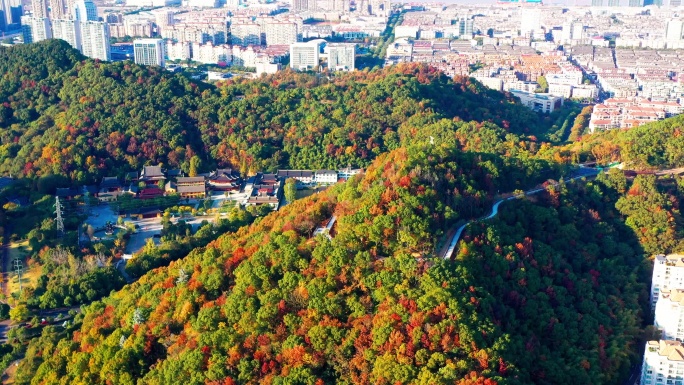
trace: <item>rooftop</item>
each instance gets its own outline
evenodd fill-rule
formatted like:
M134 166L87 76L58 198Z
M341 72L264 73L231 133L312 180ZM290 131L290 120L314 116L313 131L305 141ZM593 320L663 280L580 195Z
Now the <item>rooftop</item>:
M684 361L684 347L681 342L677 341L663 340L657 341L647 341L647 351L655 351L661 356L665 356L670 361Z
M144 166L142 171L141 174L141 178L152 178L159 177L163 178L164 176L163 172L160 166Z
M204 185L191 185L187 186L177 186L177 192L180 193L202 193L206 191L206 189Z
M200 176L196 177L178 177L177 179L177 183L180 184L194 183L195 184L204 184L205 180L205 178Z
M684 305L684 289L674 289L670 290L668 289L664 289L660 292L659 299L667 299L672 302L675 302L681 305Z
M684 267L684 255L678 254L671 254L666 256L661 254L655 257L657 261L663 261L668 265L678 267Z

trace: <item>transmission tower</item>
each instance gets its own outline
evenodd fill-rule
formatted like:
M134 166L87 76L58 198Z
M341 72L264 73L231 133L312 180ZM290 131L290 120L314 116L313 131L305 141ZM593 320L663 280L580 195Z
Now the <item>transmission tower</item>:
M56 216L56 226L58 231L62 234L64 233L64 225L62 215L63 214L62 207L60 202L59 197L56 197L56 202L55 206L56 208L55 212Z
M23 270L23 262L19 259L14 259L13 262L13 267L15 272L16 272L19 282L19 291L21 295L22 289L22 279L21 275Z

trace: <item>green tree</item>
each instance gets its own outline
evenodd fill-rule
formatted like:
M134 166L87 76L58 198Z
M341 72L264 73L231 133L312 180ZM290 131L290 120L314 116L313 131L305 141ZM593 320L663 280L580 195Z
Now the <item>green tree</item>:
M4 303L1 303L0 306L0 320L5 320L9 318L10 316L10 310L11 310L9 305Z
M549 86L545 76L539 76L537 79L538 87L536 91L535 92L541 93L545 93L549 91Z
M195 155L190 159L189 172L189 176L194 177L198 175L199 171L202 167L202 160L196 155Z
M296 200L297 186L297 181L293 178L288 178L285 183L284 187L284 196L288 203L292 203Z
M16 322L21 322L26 320L30 317L31 313L27 306L23 304L21 304L16 306L9 311L9 315L10 319Z

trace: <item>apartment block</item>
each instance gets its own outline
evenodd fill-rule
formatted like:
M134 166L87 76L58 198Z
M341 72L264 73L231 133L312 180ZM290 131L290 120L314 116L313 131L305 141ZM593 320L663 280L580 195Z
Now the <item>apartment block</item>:
M684 288L684 255L676 254L668 255L657 255L654 260L654 265L650 295L651 304L651 308L655 309L657 303L661 292L665 290Z
M647 341L642 365L641 380L640 385L684 385L684 348L681 342L677 341L671 341L662 340L658 341Z
M56 19L52 21L52 26L53 38L57 39L61 39L65 41L70 44L73 48L82 51L81 40L81 36L80 23L75 20L65 19Z
M660 292L655 311L655 319L654 324L662 333L661 338L668 340L673 340L684 341L684 288L681 289L665 289Z
M111 60L110 45L110 39L109 26L106 22L90 21L80 23L81 36L82 52L85 56L96 59L107 61Z
M295 43L290 45L290 65L292 69L299 70L310 70L315 68L319 65L320 55L320 45L325 42L319 39L303 43Z
M271 20L266 22L264 26L265 36L265 43L267 46L278 45L289 45L299 41L297 24L293 22L285 21Z
M251 45L261 45L262 39L261 37L262 29L260 25L255 23L245 23L237 22L230 25L231 43L234 45L246 46Z
M52 38L52 31L50 21L48 18L43 18L28 16L22 16L21 19L22 31L24 43L34 43Z
M166 43L166 58L169 60L187 60L192 58L191 46L191 42L174 42L169 39Z
M352 43L329 43L326 47L328 58L328 69L336 71L353 71L355 67L356 44Z
M134 59L136 64L164 66L165 62L164 57L165 57L164 50L164 41L161 39L138 39L133 41L134 49Z

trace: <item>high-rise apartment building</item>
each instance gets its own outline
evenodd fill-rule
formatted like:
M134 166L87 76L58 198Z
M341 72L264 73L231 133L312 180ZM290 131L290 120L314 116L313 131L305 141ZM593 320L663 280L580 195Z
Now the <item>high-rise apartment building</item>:
M118 24L123 23L124 19L123 14L121 13L108 13L106 16L105 20L107 23L114 24Z
M80 22L82 51L83 54L88 57L105 61L111 60L110 45L109 43L110 39L109 27L107 23L96 21L87 21L85 22Z
M574 41L580 40L584 38L584 24L580 21L574 21L563 24L562 28L561 39L560 44L569 44Z
M0 0L0 10L3 14L5 22L4 24L7 28L12 25L19 25L23 14L23 8L21 0Z
M348 13L350 10L350 1L348 0L328 0L327 2L329 10L338 12L343 13Z
M52 38L52 34L50 24L50 20L47 18L41 18L29 16L23 16L21 19L22 31L24 43L33 43Z
M82 52L80 22L70 19L56 19L52 21L52 28L53 38L57 39L61 39L67 42L74 48Z
M264 28L265 42L267 46L276 45L289 45L298 41L298 32L297 23L286 21L270 20L265 23Z
M170 40L167 40L166 45L166 54L165 58L168 58L168 60L187 60L192 58L191 47L192 43L188 41L180 42L174 42Z
M94 3L90 0L79 0L73 3L72 16L74 19L82 22L91 21L98 21L97 9Z
M130 18L124 18L124 28L126 35L131 36L138 36L149 37L153 36L153 31L154 29L153 22L149 20L134 19Z
M536 7L523 7L521 10L521 21L520 28L522 36L531 35L541 29L541 8L534 6Z
M654 309L659 298L660 292L667 289L675 289L684 288L684 255L672 254L670 255L658 255L655 257L650 296L651 302L651 308Z
M474 32L474 20L470 18L462 18L458 21L459 29L459 36L467 36L472 37Z
M38 19L45 18L47 19L49 17L48 8L48 0L33 0L32 3L32 14L31 16ZM24 24L22 21L22 25Z
M660 292L655 311L655 319L654 324L662 333L661 338L667 340L676 340L680 341L684 340L684 289L665 289Z
M353 71L355 68L355 64L356 44L352 43L328 43L326 47L328 54L328 69L335 71Z
M315 9L315 6L316 0L292 0L292 7L291 11L296 12L303 12L310 11Z
M234 45L246 46L251 45L261 45L261 40L262 26L256 23L243 22L239 22L231 23L230 27L231 37L231 43Z
M50 19L54 20L57 19L69 19L68 15L67 4L65 0L49 0L50 10Z
M319 39L318 39L307 42L290 44L290 65L292 69L299 70L310 70L314 69L319 65L320 55L320 45L326 41Z
M663 385L667 384L676 385L684 385L684 348L681 342L677 341L671 341L662 340L658 341L647 341L643 360L640 385Z
M170 26L174 25L174 12L169 10L162 10L154 13L155 17L155 22L158 28L162 31Z
M682 40L683 33L684 27L684 22L680 19L672 19L667 22L666 26L665 37L667 41L678 41Z
M356 13L363 15L370 15L374 16L387 17L391 12L391 5L389 0L356 0Z
M163 39L137 39L133 41L134 49L135 64L164 66L165 63L164 58L165 57L164 50L165 47Z
M0 0L0 32L5 31L10 24L12 24L11 6L9 0Z

